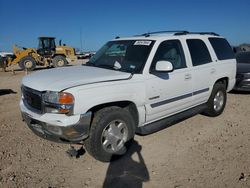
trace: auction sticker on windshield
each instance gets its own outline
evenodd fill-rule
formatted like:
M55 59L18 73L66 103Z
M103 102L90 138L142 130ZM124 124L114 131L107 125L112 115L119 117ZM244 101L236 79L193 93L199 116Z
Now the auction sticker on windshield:
M152 41L148 41L142 40L144 41L137 41L133 44L136 45L144 45L149 46L150 45Z

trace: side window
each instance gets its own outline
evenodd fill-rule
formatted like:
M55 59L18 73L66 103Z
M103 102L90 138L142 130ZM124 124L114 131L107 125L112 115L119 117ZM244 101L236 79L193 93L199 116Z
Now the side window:
M203 65L204 64L212 62L211 57L209 53L208 49L206 45L202 40L198 39L187 39L187 43L190 53L192 60L193 66Z
M161 43L158 48L155 55L151 66L151 70L154 70L155 68L156 62L159 61L163 60L171 62L173 65L174 69L178 69L185 68L186 66L186 64L183 51L182 46L179 40L169 40Z
M235 58L232 48L229 44L226 39L222 38L216 38L213 37L209 38L209 40L215 52L218 59L220 60L233 59Z

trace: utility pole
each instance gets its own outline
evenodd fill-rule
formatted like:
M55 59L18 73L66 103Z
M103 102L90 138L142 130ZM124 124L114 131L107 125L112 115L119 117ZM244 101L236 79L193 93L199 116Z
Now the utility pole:
M80 43L81 47L80 52L82 53L83 52L83 48L82 35L82 27L80 27Z

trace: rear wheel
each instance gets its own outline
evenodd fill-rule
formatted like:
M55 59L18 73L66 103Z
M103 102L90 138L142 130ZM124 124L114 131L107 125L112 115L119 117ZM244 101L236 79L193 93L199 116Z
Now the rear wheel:
M95 113L93 121L91 126L89 138L85 141L85 145L87 150L92 156L98 160L105 162L111 161L113 156L120 156L126 153L129 141L134 137L134 123L133 118L128 110L123 109L118 107L108 107L103 109L102 109Z
M36 62L34 58L30 56L25 56L27 57L22 58L19 63L19 67L23 70L26 70L30 71L34 70L36 66Z
M225 84L221 83L216 83L213 88L211 95L207 103L207 107L208 106L204 113L205 115L213 117L218 116L223 113L226 103L227 97L226 88Z
M52 61L54 67L62 67L67 65L67 61L65 57L60 55L56 56L55 56Z

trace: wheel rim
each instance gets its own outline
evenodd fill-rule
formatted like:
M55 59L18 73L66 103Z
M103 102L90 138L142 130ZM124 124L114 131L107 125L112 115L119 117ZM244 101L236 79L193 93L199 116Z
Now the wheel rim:
M25 68L29 69L32 68L33 64L32 61L28 60L24 62Z
M103 131L101 138L102 146L104 150L110 153L114 153L120 150L124 145L127 140L128 136L128 129L125 122L121 120L114 120L107 125Z
M57 63L57 64L59 67L64 66L64 61L63 60L59 60Z
M214 110L216 111L220 111L222 108L224 104L224 95L222 91L218 91L215 96L214 99Z

